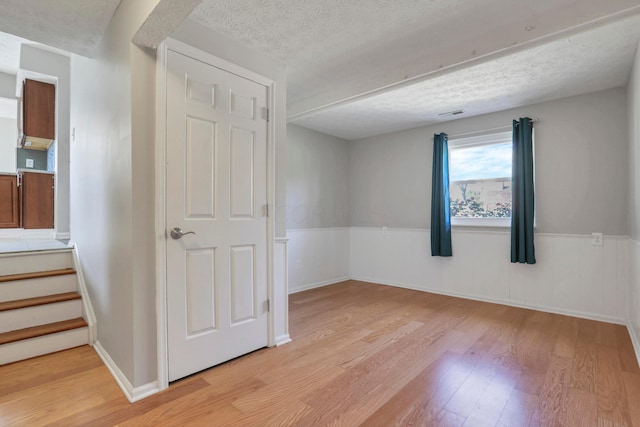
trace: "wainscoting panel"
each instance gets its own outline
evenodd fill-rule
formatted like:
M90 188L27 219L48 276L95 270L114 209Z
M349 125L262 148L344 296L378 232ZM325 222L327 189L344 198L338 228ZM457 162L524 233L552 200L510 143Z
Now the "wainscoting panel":
M627 326L630 334L639 363L640 363L640 274L640 242L629 239L628 261L629 269L629 286L626 298L628 318L628 322Z
M350 275L350 228L324 228L322 229L307 229L287 230L288 244L288 278L289 292L293 293L349 279Z
M287 248L288 238L275 238L275 245L274 289L273 302L275 312L274 321L274 337L276 345L281 345L291 341L288 328L288 303Z
M626 324L625 294L628 281L627 264L629 241L626 237L605 236L603 246L592 245L590 236L535 234L537 265L510 264L510 234L506 231L477 231L455 230L452 235L453 257L443 258L430 256L430 235L428 230L366 228L353 227L351 231L350 257L351 277L354 279L507 304L617 323Z

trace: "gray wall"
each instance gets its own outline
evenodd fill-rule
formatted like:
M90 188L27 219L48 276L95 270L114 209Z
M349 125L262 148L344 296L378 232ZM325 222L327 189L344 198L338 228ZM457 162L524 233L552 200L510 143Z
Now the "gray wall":
M640 245L639 241L640 235L640 187L638 183L640 179L640 44L639 42L629 82L627 95L628 103L629 146L629 190L628 194L629 202L629 233L632 240L629 244L629 288L626 296L627 308L627 314L632 331L636 337L640 336Z
M287 229L296 229L338 227L349 227L349 143L345 140L293 125L287 125L287 191L286 195L287 207L286 211Z
M8 74L6 73L0 72L0 97L7 98L16 98L16 76L12 74Z
M610 235L628 235L627 200L628 151L627 106L625 90L620 88L523 107L501 112L354 141L350 143L350 164L351 226L380 226L410 228L428 228L430 215L432 144L433 133L446 132L451 136L509 125L513 119L526 116L541 119L535 126L537 231L546 233L585 234L600 232Z
M639 44L629 82L627 95L628 101L629 154L629 181L628 204L629 234L632 239L636 241L640 240L640 187L639 183L640 177L640 44Z
M154 153L155 63L153 54L132 44L130 40L159 1L124 0L117 9L93 58L72 56L71 124L75 129L75 138L71 147L71 238L76 242L85 277L97 317L99 342L134 388L157 379L157 352L155 304L155 274L154 185L155 157Z

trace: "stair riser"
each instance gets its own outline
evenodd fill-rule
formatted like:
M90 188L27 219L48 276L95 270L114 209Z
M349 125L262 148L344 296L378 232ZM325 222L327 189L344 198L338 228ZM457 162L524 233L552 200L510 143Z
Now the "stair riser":
M73 262L71 250L59 250L61 251L33 252L13 254L4 254L0 255L0 275L6 275L26 273L61 269L73 267Z
M19 309L0 312L0 333L12 331L65 320L82 317L82 301L78 300L67 301Z
M77 291L77 278L75 274L66 275L14 281L8 282L0 283L0 302L11 301L69 292Z
M43 336L2 345L0 345L0 365L14 362L50 353L88 344L88 328L86 327Z

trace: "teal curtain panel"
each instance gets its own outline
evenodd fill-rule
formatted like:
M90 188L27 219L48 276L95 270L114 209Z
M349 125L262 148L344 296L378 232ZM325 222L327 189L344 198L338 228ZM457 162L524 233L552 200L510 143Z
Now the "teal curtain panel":
M449 180L448 137L444 132L439 134L434 134L433 155L432 180L431 221L431 250L432 256L440 256L445 257L452 256L451 232L450 209Z
M534 214L535 210L534 179L533 136L532 120L526 117L513 122L513 150L512 173L512 209L511 232L511 263L518 263L535 264L534 229Z

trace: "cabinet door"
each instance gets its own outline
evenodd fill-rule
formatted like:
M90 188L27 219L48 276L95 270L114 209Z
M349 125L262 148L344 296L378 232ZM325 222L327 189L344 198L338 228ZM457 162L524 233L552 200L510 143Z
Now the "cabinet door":
M16 176L10 176L0 175L0 228L20 228L19 202L19 194Z
M27 79L24 83L23 92L23 131L26 136L41 138L51 140L55 139L55 85Z
M22 173L22 224L24 229L49 229L54 228L54 175L50 174L36 173Z

